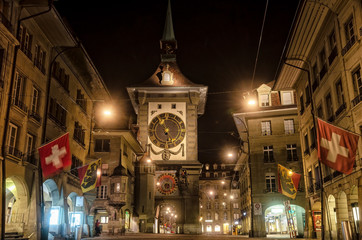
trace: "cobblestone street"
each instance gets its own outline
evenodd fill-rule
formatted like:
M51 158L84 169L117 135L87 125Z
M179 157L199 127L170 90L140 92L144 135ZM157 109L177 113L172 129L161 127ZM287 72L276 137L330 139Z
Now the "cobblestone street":
M94 240L101 239L125 239L123 240L132 239L144 239L157 240L161 239L194 240L225 240L234 239L232 240L239 239L246 239L249 237L241 235L236 236L228 235L192 235L172 234L128 234L124 236L117 235L119 236L105 236L90 238L82 238L91 240L90 239ZM266 239L288 239L290 238L285 238L285 235L283 236L274 235L274 237L266 238L252 238L253 240Z

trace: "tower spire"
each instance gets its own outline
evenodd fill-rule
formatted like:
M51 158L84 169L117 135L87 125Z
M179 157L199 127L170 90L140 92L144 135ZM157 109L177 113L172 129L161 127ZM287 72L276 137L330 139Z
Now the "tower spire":
M161 61L164 62L171 62L176 60L176 56L177 42L175 38L173 27L172 14L171 9L171 5L170 0L168 0L168 5L166 13L165 24L162 39L160 40L161 54Z

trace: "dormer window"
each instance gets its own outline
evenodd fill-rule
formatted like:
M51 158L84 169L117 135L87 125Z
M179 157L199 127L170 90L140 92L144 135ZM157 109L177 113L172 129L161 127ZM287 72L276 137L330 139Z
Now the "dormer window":
M217 165L216 162L213 166L213 169L216 170L217 169Z
M206 170L209 170L209 164L206 164L205 167Z
M167 69L163 71L162 76L162 80L161 84L164 85L172 85L174 82L173 78L173 74L170 70L169 72L169 66L167 63L166 68Z
M294 104L293 97L293 92L291 91L284 91L286 92L281 92L281 99L282 105L289 105Z
M260 94L259 96L260 106L270 106L269 101L269 94Z

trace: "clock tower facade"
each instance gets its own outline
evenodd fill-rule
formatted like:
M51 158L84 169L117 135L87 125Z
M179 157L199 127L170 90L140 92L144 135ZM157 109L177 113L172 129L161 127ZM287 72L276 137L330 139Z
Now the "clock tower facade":
M168 233L169 232L197 234L201 232L199 221L199 184L198 184L201 165L198 159L197 134L197 118L204 113L206 101L207 86L193 83L182 74L176 62L176 56L177 42L174 35L172 21L170 2L169 1L164 31L161 41L161 62L153 75L143 83L126 88L137 116L137 121L139 128L139 134L138 139L146 151L145 156L138 161L136 181L136 199L135 203L140 223L140 232Z

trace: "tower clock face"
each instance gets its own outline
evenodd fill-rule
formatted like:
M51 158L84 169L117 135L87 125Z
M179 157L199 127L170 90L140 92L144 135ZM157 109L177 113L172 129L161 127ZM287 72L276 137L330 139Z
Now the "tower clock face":
M149 137L152 143L157 146L161 148L166 148L166 149L175 147L181 143L185 137L186 131L185 125L181 118L174 114L170 113L162 113L153 118L149 125L148 131Z

